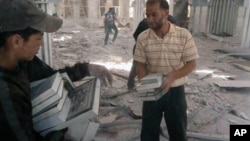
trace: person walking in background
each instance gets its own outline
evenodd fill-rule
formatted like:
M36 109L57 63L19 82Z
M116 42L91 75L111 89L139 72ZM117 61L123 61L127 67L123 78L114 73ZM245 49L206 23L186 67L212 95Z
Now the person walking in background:
M115 23L115 21L119 22L117 23L122 26L122 25L118 19L116 13L115 14L115 9L112 7L110 7L108 12L105 14L104 21L105 34L104 45L107 45L108 44L109 34L110 34L112 29L114 30L114 33L112 41L113 43L116 39L118 34L118 29Z
M137 61L133 60L132 66L130 71L128 80L127 85L128 89L133 89L135 86L136 69L136 62ZM133 36L135 40L135 42L137 41L137 37L140 36L138 35L147 29L149 28L149 26L147 22L147 19L145 18L142 20L141 20L136 29L134 33L133 32ZM167 19L172 23L175 24L176 22L175 18L173 16L169 15ZM136 43L133 48L133 55L135 50L136 45Z
M167 0L147 0L146 5L146 11L147 21L150 28L141 33L138 37L135 50L134 60L137 61L136 68L136 73L139 81L145 76L150 73L162 73L166 74L166 78L163 82L162 87L164 95L157 101L143 101L142 116L141 141L159 141L160 130L160 126L163 115L169 132L169 141L186 141L187 117L187 105L185 96L184 85L187 81L187 75L191 73L196 67L196 60L199 56L196 46L191 34L187 29L179 27L166 20L169 14L169 6Z

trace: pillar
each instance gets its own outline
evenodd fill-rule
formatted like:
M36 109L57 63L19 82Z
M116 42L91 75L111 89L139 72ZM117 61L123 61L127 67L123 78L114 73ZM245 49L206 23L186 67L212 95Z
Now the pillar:
M130 0L119 0L119 18L121 19L128 20L129 16L129 8Z
M88 2L88 19L90 20L94 20L99 19L100 16L99 15L100 11L99 6L100 1L98 0L88 0L87 4Z
M243 29L242 32L243 30L241 45L242 48L250 48L250 2L247 0L245 0L245 2L244 6L246 6L246 10L247 8L245 16Z
M145 5L145 1L143 0L134 0L134 5L133 3L134 8L134 12L133 23L133 28L134 32L137 27L139 23L144 17L145 10L144 9Z
M74 19L78 20L79 18L80 20L80 4L81 4L79 0L73 0L73 15Z

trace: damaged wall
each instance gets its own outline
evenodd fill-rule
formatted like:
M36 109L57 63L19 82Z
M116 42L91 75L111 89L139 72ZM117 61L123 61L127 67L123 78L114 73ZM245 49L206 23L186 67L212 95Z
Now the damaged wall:
M130 0L62 0L56 5L57 9L58 15L63 18L72 18L78 20L85 20L85 22L92 26L96 25L97 26L103 26L103 23L104 13L107 12L109 7L115 7L115 9L119 19L124 23L129 21L129 19Z

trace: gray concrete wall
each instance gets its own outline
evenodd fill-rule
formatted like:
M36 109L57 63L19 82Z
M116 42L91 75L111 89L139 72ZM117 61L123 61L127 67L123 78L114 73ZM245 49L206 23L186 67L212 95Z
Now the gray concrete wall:
M189 29L192 33L193 34L198 34L205 33L208 25L207 21L208 13L208 7L206 6L191 6L190 9L190 14L189 25Z
M238 16L237 21L236 28L234 32L234 36L237 37L241 37L242 35L243 27L244 23L244 19L246 8L244 6L240 6L242 7L239 7L238 12Z

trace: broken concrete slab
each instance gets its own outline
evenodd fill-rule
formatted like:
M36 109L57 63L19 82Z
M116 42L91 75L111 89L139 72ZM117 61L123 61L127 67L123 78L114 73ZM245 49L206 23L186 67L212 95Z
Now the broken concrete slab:
M99 121L101 124L110 123L111 123L116 120L117 116L118 115L108 115L110 116L103 117L99 119Z
M229 136L227 135L223 135L209 134L197 133L191 132L187 132L187 137L189 138L193 138L205 140L212 141L229 141Z
M216 51L227 54L226 56L231 56L238 57L248 60L250 60L250 48L228 48L224 49L217 49L213 51ZM225 56L223 56L219 57L220 58ZM216 58L218 59L218 57Z
M95 137L97 131L99 127L99 123L91 122L89 122L89 125L85 132L85 134L81 141L93 141L93 140Z
M250 80L228 80L226 81L215 81L214 83L220 87L225 88L250 88Z
M67 134L72 138L77 141L89 141L93 140L98 129L99 125L99 123L89 122L80 122L82 123L78 123L71 125L68 129Z
M233 63L231 64L243 70L250 72L250 61L239 61L235 63Z

